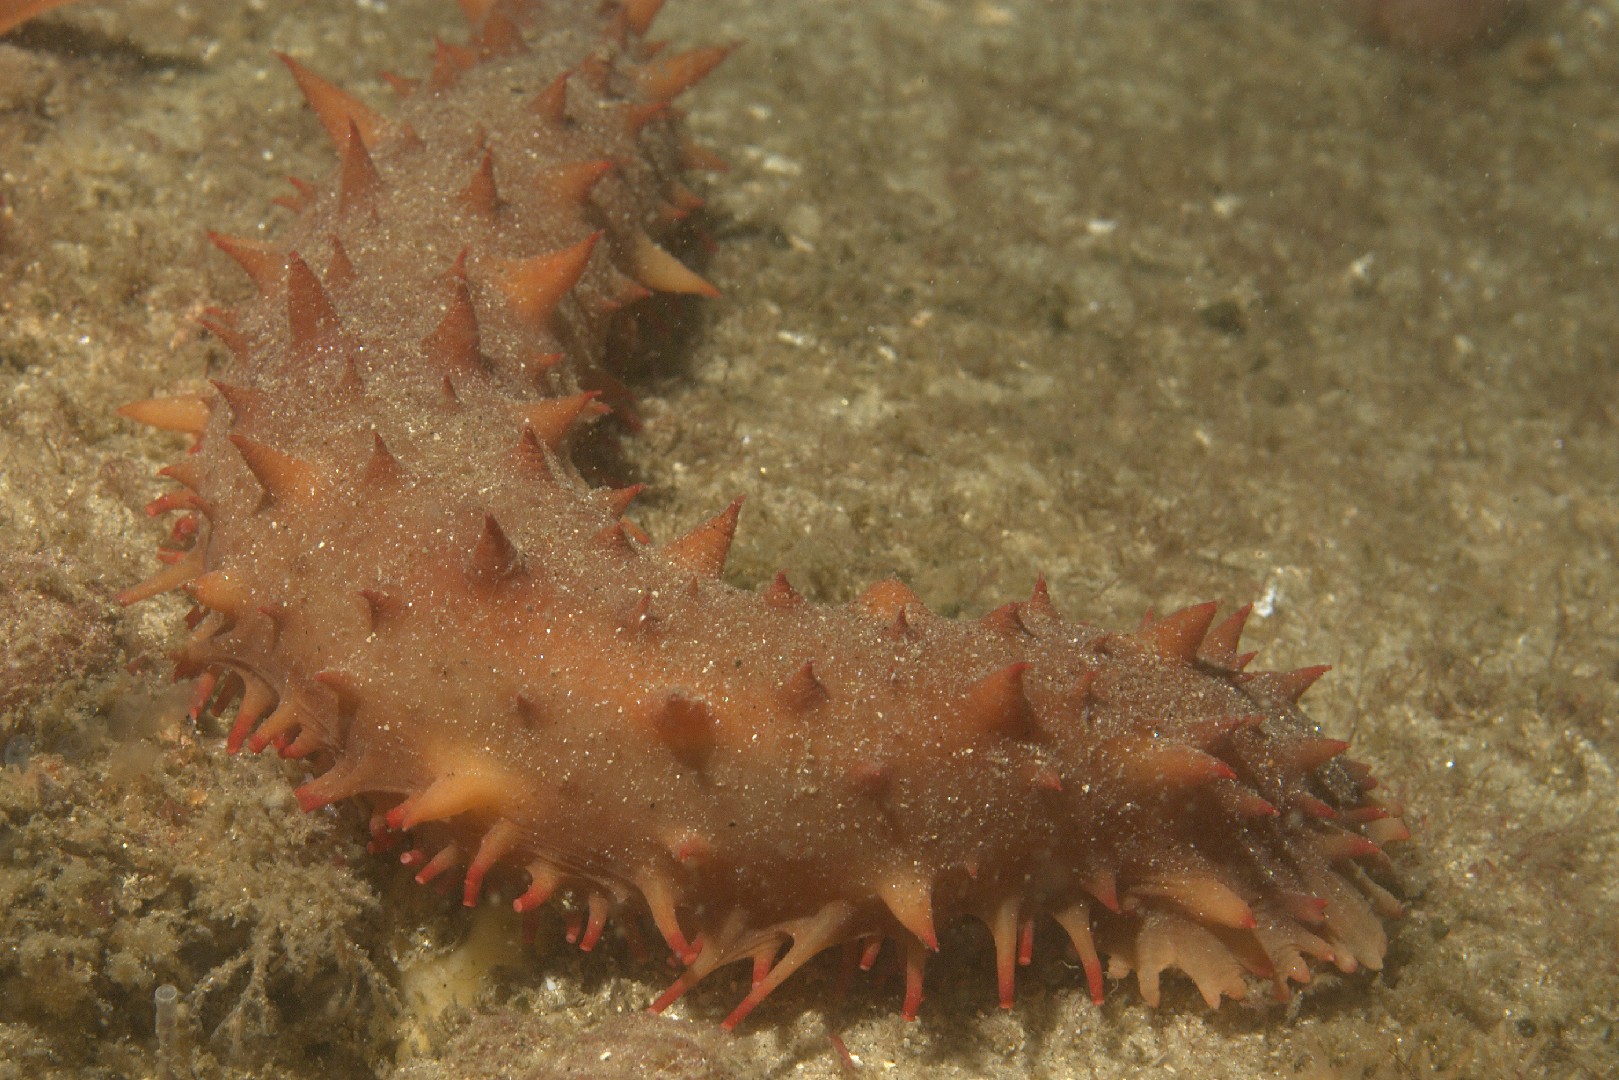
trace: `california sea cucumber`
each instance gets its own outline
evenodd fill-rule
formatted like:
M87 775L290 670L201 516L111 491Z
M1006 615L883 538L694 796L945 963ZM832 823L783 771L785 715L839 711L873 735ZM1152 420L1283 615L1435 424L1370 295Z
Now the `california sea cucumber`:
M573 434L597 415L648 290L708 294L714 290L652 239L699 203L679 176L712 160L683 139L668 102L723 59L723 48L668 52L643 38L662 0L460 0L474 33L468 46L440 45L428 76L396 82L403 102L387 117L287 60L340 154L332 176L286 197L298 218L277 245L216 237L256 282L258 297L209 321L236 361L213 394L136 402L125 416L197 437L193 452L163 472L180 486L150 508L179 514L161 572L121 596L130 603L179 587L195 601L176 670L198 678L195 709L236 707L226 745L308 760L317 774L296 792L305 810L352 798L369 807L375 849L399 843L421 882L456 876L467 905L499 892L525 913L556 897L588 950L611 919L650 918L684 969L653 1007L663 1009L718 967L749 959L754 984L723 1024L732 1028L809 959L834 946L868 970L893 939L905 970L904 1016L915 1016L939 925L969 915L993 936L1003 1006L1047 916L1065 933L1100 1001L1104 955L1155 1004L1162 970L1185 971L1211 1006L1261 977L1284 999L1317 962L1379 968L1398 901L1371 876L1387 864L1381 845L1407 837L1399 807L1296 707L1324 668L1255 673L1237 643L1247 615L1200 604L1116 634L1062 618L1043 587L972 622L940 618L898 581L878 582L848 606L811 604L781 576L757 593L721 581L738 504L678 540L656 546L624 515L635 491L590 488L569 458Z

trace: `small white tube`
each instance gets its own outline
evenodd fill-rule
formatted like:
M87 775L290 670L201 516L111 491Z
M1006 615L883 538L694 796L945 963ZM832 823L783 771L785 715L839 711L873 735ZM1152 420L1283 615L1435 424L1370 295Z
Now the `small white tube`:
M175 1067L175 1055L178 1048L180 1020L180 1005L178 988L166 983L156 989L153 996L157 1045L157 1075L160 1080L179 1080Z

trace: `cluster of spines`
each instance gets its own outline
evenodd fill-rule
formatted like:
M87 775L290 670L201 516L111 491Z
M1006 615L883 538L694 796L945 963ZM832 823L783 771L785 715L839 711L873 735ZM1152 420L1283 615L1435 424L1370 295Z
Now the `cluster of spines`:
M241 698L226 746L300 757L333 748L320 720L321 706L295 686L280 691L208 652L208 639L255 613L273 634L285 611L201 563L209 506L185 462L163 471L183 488L152 503L151 514L183 509L163 571L120 596L126 604L183 585L196 603L176 674L199 676L192 712ZM1149 791L1215 789L1234 817L1255 819L1287 813L1313 819L1322 857L1333 862L1381 858L1379 843L1405 838L1397 808L1364 801L1341 811L1300 783L1270 792L1243 782L1256 775L1229 746L1233 736L1256 729L1262 715L1217 719L1186 740L1124 739L1105 749L1125 782ZM1106 912L1164 918L1151 901L1166 901L1201 925L1270 936L1270 946L1235 952L1249 972L1274 978L1279 995L1309 975L1298 953L1333 959L1332 947L1303 928L1323 925L1330 897L1286 892L1279 902L1298 931L1262 927L1250 904L1213 872L1130 882L1121 897L1117 872L1103 868L1085 882L1086 895L1050 912L1079 954L1093 997L1101 1001L1102 979L1091 900ZM1237 653L1247 607L1215 625L1215 604L1202 604L1159 618L1149 615L1123 645L1218 673L1261 703L1289 709L1325 668L1249 673L1251 655ZM336 233L323 282L298 251L211 234L266 295L284 294L287 339L294 354L314 352L342 339L339 294L358 272ZM218 381L216 398L192 395L134 403L121 411L131 419L201 437L219 400L234 413L228 438L272 505L310 500L328 480L309 462L234 430L259 404L252 389ZM724 1024L731 1028L798 967L830 945L846 941L852 964L869 971L888 932L854 933L858 914L849 904L833 904L786 927L732 929L754 963L754 987ZM371 152L384 138L417 139L350 95L283 57L340 152L337 194L341 214L370 214L384 184ZM604 234L597 232L554 252L519 260L478 260L488 279L524 323L541 329L582 278ZM1038 740L1040 719L1025 689L1031 664L1014 660L963 685L955 714L966 731L1016 740ZM398 835L497 805L496 784L463 766L373 815L373 848L383 851ZM496 815L476 841L409 848L400 858L424 885L459 871L464 903L477 904L488 873L520 853L516 826ZM446 273L446 311L421 348L441 372L444 397L455 400L457 378L483 369L477 313L468 284L469 254L463 251ZM479 61L525 47L501 0L462 0L477 32L470 48L440 44L426 83L389 78L402 94L444 89ZM894 878L877 896L903 933L906 1018L916 1016L927 954L938 949L929 880ZM739 958L730 944L687 939L669 882L651 874L635 884L660 933L687 969L653 1006L664 1009L716 966ZM529 883L512 906L529 913L566 887L584 895L567 935L587 950L598 942L608 917L631 899L600 883L578 880L538 858L523 864ZM536 400L519 408L516 455L548 474L570 430L605 409L592 391ZM682 762L700 768L715 739L716 715L702 699L673 690L653 701L647 727ZM713 288L642 233L619 252L627 264L611 304L625 304L650 290L710 294ZM1037 911L1013 893L980 914L995 943L1000 1001L1010 1007L1016 966L1030 962ZM637 77L647 101L626 107L626 122L636 131L725 55L711 48L654 60ZM739 502L655 554L696 580L720 577L736 526ZM903 583L883 580L852 602L882 636L913 639L930 613ZM524 557L491 514L467 554L467 580L485 585L523 575ZM1008 603L982 617L984 629L1009 638L1033 638L1062 622L1041 582L1027 601ZM808 714L836 695L808 659L784 675L776 695L784 708ZM601 494L609 520L596 542L629 555L642 554L650 541L624 514L636 488ZM501 207L493 151L484 145L459 196L466 211L493 217ZM1291 755L1285 775L1308 779L1347 746L1333 739L1296 739L1267 749ZM297 790L306 811L364 790L340 758L338 764ZM586 160L554 170L554 196L583 203L611 163ZM359 480L368 486L395 483L405 468L377 435ZM243 362L252 347L227 313L214 311L206 323ZM568 100L566 73L533 100L536 113L560 121ZM643 34L659 4L643 0L622 5L618 32ZM806 602L782 574L760 594L767 607L789 609ZM626 633L648 633L660 617L650 594L625 614ZM375 627L385 626L397 601L372 589L356 594ZM858 789L880 798L887 780L882 764L867 763L849 772ZM1210 1004L1242 987L1223 973L1193 973ZM686 835L670 843L677 863L700 858L707 840ZM363 392L363 376L350 358L333 388L341 396ZM677 186L661 216L671 220L697 206L696 196ZM283 204L302 212L318 197L315 186L298 180ZM342 671L312 676L341 702L353 692ZM1043 767L1028 778L1035 787L1060 793L1064 777ZM1367 880L1361 886L1383 915L1398 910L1393 899ZM1096 671L1082 672L1070 694L1077 706L1091 693ZM1342 765L1362 796L1375 785L1362 766ZM511 705L520 721L534 706L520 694ZM542 373L561 360L552 353L533 362ZM1135 958L1145 989L1152 958ZM686 164L711 164L705 153L692 149Z

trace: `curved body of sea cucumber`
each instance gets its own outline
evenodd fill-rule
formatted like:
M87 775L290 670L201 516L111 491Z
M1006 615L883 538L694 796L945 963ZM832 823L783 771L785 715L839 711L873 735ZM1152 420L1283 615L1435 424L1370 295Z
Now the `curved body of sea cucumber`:
M286 199L299 217L279 245L215 238L256 280L259 297L210 323L237 358L216 394L136 402L125 415L199 438L151 512L182 511L162 572L122 596L127 603L182 586L197 603L176 666L199 679L196 708L239 702L227 745L309 759L318 774L296 792L305 810L356 797L371 807L375 848L409 838L403 858L422 882L454 875L466 904L500 890L525 912L556 896L588 949L609 918L649 916L684 967L660 1009L722 964L751 960L754 986L725 1023L735 1024L807 960L835 945L866 969L891 939L906 971L905 1015L915 1016L938 925L965 915L983 919L994 940L1003 1005L1042 921L1052 919L1072 944L1100 1001L1104 954L1156 1003L1161 970L1184 970L1210 1004L1245 993L1247 974L1271 980L1279 997L1311 976L1307 959L1378 968L1397 901L1367 874L1387 862L1379 844L1407 837L1396 807L1295 706L1322 668L1252 673L1237 648L1246 608L1220 621L1202 604L1115 634L1061 618L1043 589L970 622L937 617L899 582L881 582L844 607L808 603L781 577L757 594L719 580L738 507L671 543L654 547L623 514L633 492L589 488L567 458L570 431L600 410L595 397L647 291L712 291L649 238L696 203L678 176L709 158L680 139L667 102L721 59L721 48L671 54L642 40L661 0L461 0L475 31L470 46L442 46L424 81L396 80L402 107L387 118L287 61L341 152L333 177Z

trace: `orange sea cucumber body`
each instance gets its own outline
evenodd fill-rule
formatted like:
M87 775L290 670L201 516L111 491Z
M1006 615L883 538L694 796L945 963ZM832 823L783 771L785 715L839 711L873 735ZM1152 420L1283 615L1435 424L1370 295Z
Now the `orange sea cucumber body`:
M372 808L375 847L398 844L422 881L455 876L467 904L499 892L525 912L556 897L588 948L610 919L650 918L684 967L660 1008L720 965L750 959L756 979L730 1027L815 954L841 944L865 967L892 941L907 974L905 1014L915 1015L938 926L964 915L983 919L994 939L1003 1005L1041 922L1054 921L1078 952L1099 1001L1105 956L1155 1003L1161 970L1184 970L1211 1005L1265 977L1283 997L1317 959L1347 971L1380 965L1396 900L1369 875L1386 863L1380 843L1406 837L1397 808L1295 706L1321 669L1251 673L1237 647L1245 609L1216 622L1213 604L1189 608L1120 635L1061 618L1043 589L970 622L934 616L899 582L881 582L844 607L808 603L782 578L756 594L720 581L737 506L673 543L654 547L623 514L633 493L590 488L568 460L570 432L594 416L647 291L713 291L652 240L696 203L679 175L708 156L683 142L666 103L723 57L723 49L659 50L642 41L658 1L461 0L475 30L470 45L440 47L433 70L385 117L288 62L340 151L334 175L287 198L299 217L277 246L217 238L259 284L258 298L211 321L237 360L214 394L135 403L128 416L198 436L196 451L165 471L181 486L153 507L182 512L164 568L126 601L183 586L198 603L177 666L200 677L197 707L233 705L229 744L309 759L319 774L297 791L305 809L356 797Z

